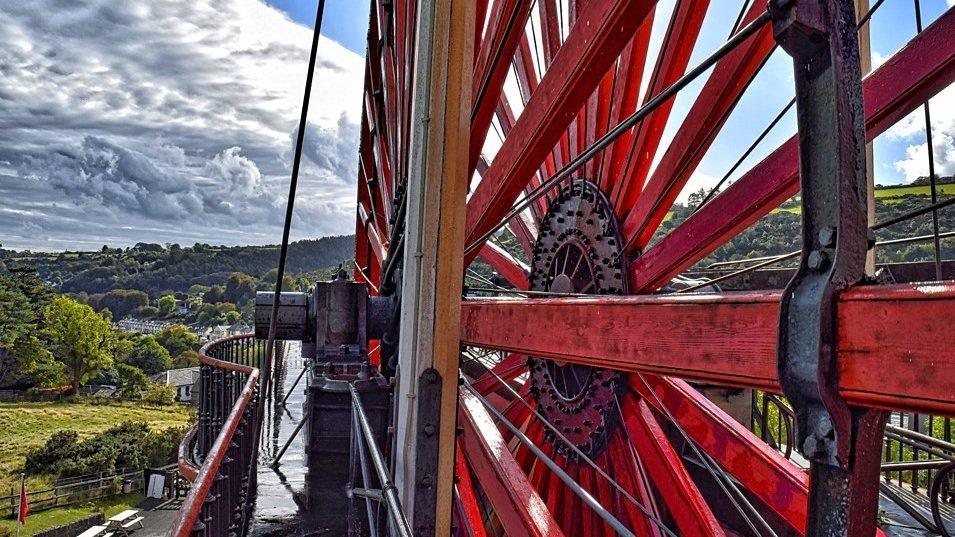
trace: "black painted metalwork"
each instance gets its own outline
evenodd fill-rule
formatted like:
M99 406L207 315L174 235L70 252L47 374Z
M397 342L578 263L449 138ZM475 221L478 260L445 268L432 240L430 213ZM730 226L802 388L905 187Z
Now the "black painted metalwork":
M867 218L861 74L854 2L850 0L772 0L769 5L777 43L794 58L799 140L803 243L800 265L784 293L780 309L778 368L781 386L795 410L797 422L797 447L810 461L809 515L807 536L871 535L875 529L878 492L870 485L878 477L882 431L887 413L873 410L850 409L839 394L836 348L836 298L839 292L864 278L865 259L870 240Z

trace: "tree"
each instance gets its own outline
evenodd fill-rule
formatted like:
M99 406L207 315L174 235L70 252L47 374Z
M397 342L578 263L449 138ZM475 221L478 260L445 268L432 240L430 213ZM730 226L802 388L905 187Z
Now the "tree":
M126 360L127 363L140 369L145 373L150 375L170 369L172 366L172 360L168 351L156 341L155 337L149 336L141 336L134 341L131 352Z
M166 294L168 295L164 295L158 299L158 306L159 312L163 315L167 315L171 314L174 310L176 306L176 300L174 296L170 294Z
M257 284L257 280L253 277L243 273L233 273L226 282L226 285L221 297L223 301L238 304L250 300L254 300Z
M48 348L56 360L63 363L74 391L91 376L99 371L112 365L116 338L111 324L107 319L93 311L88 305L82 304L66 296L56 296L44 312L44 325L43 332Z
M144 291L125 289L115 289L106 293L98 302L97 308L108 308L112 313L114 319L122 319L139 308L143 307L148 305L148 296Z
M166 349L172 357L177 357L186 351L199 349L199 337L191 331L185 326L181 324L177 324L168 327L157 333L154 337L158 343Z
M119 382L119 388L123 396L128 397L138 397L148 384L149 380L145 373L140 369L134 366L126 364L116 364L116 371Z

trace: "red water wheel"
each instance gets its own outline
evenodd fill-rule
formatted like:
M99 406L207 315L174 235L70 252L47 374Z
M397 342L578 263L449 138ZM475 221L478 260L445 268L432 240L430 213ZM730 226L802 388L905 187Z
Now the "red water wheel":
M692 354L710 362L682 370L646 360L635 366L582 349L631 321L612 318L613 296L670 293L673 279L798 192L798 147L792 138L661 238L655 236L670 209L776 45L763 1L745 7L729 32L733 45L714 58L684 117L671 117L673 93L692 78L690 59L709 9L726 9L706 0L677 0L671 9L658 8L653 1L601 0L477 0L470 155L471 191L467 204L465 267L479 257L510 283L508 289L577 301L573 334L549 323L559 318L501 318L465 332L468 381L461 392L460 436L456 466L455 525L460 535L788 535L806 532L808 476L680 378L773 390L773 373L752 361L746 341L728 341L713 351L685 348L662 335L654 350L662 356ZM381 0L372 3L362 129L356 259L358 276L383 289L392 286L389 260L400 254L408 162L414 50L415 1ZM866 133L870 140L953 80L955 14L950 10L864 81ZM506 352L534 338L551 341L536 355ZM722 325L703 316L685 322L719 333ZM662 143L668 121L678 125L667 144ZM770 300L754 294L742 301L757 305ZM718 306L726 302L717 294L706 299ZM676 316L669 302L660 315ZM611 349L614 342L600 341L601 349ZM649 55L651 39L660 47ZM509 240L507 248L490 238Z

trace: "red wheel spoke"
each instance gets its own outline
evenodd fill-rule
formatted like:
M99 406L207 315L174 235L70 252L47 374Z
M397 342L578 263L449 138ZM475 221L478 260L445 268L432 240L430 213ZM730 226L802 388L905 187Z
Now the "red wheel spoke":
M505 250L493 243L489 242L484 244L481 250L480 255L491 267L518 289L525 290L529 288L528 277L529 268L517 260Z
M470 384L481 393L485 394L500 388L500 379L506 382L510 381L524 373L527 369L526 363L527 359L525 355L515 354L509 354L493 367L490 372L486 373L477 380Z
M642 468L638 465L629 448L622 440L622 436L618 435L617 440L613 441L609 446L611 457L614 462L615 468L621 468L612 474L621 486L625 490L660 520L652 494L645 484ZM636 534L658 537L663 534L657 525L641 510L627 499L621 501Z
M613 102L610 113L609 125L616 125L636 110L653 24L655 9L650 12L621 56L618 79L614 87ZM629 145L633 135L633 130L627 130L610 148L610 157L603 156L599 184L602 192L611 192L618 180L626 161Z
M641 393L649 405L659 407L656 397L665 405L698 446L738 480L750 492L761 500L800 533L805 531L808 488L808 475L699 393L683 381L645 374L644 378L656 395L647 392L647 386L639 380L632 380L631 387Z
M455 450L455 471L458 481L456 486L462 507L462 513L465 519L464 522L468 524L469 534L473 537L486 537L486 533L483 521L482 513L480 508L469 468L459 443Z
M519 536L559 536L563 534L544 503L512 456L491 417L481 403L466 391L460 393L459 423L462 427L461 446L490 502L508 535Z
M670 145L647 183L634 208L626 216L623 226L623 234L629 245L630 253L644 248L714 140L746 87L768 57L775 45L771 26L767 25L717 63ZM755 18L767 8L759 2L755 2L747 17L747 22ZM625 210L630 206L625 203L621 210Z
M588 6L583 18L574 27L567 41L541 81L538 91L523 112L469 201L467 215L466 244L470 244L499 222L569 124L573 116L599 82L592 74L606 72L626 43L627 39L643 20L653 3L618 0L594 0ZM465 266L473 259L474 251L465 261Z
M470 140L468 176L474 171L503 88L510 64L508 60L513 56L524 33L524 29L532 4L530 0L499 0L493 3L488 29L485 34L475 65L472 93L471 135Z
M632 134L625 140L618 140L617 144L623 176L615 179L614 190L609 194L620 217L632 208L642 189L673 105L674 100L670 99L634 128ZM696 43L710 0L679 0L675 6L647 89L645 103L671 85L684 74Z
M798 150L795 138L793 137L633 262L630 267L631 290L646 292L662 286L674 276L704 257L798 191ZM955 49L950 38L955 30L955 11L949 10L867 78L863 83L867 138L871 140L955 80Z
M716 536L725 534L691 478L684 467L681 460L645 402L626 398L623 403L625 419L625 426L636 449L644 463L650 478L661 494L682 535Z

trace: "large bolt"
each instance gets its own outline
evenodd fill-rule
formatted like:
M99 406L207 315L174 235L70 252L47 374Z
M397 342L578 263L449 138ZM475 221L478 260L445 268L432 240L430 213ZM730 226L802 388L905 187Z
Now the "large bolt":
M818 250L813 250L810 254L807 260L807 264L810 269L818 271L824 271L828 266L829 258L825 251Z
M819 230L818 235L818 239L821 246L826 248L833 247L835 243L836 233L836 228L830 226L826 226Z

